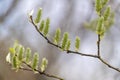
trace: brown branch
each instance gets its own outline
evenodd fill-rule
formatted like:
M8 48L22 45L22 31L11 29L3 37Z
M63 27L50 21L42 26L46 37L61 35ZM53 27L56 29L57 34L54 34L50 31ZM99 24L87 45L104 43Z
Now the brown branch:
M34 70L34 71L40 74L41 75L42 75L53 78L60 80L65 80L57 76L53 75L43 72L39 71L41 70L35 69ZM32 67L28 64L25 62L21 62L23 63L29 68L25 68L21 67L18 69L29 71L33 71Z
M97 47L98 49L97 50L98 58L101 62L108 66L108 67L117 71L120 72L120 69L118 68L116 68L111 65L104 60L102 58L100 54L100 44L101 38L100 40L100 35L98 33L98 36Z
M118 72L120 72L120 69L115 67L111 65L101 58L101 56L97 58L104 64L110 68L117 71Z
M97 55L100 56L100 35L98 33L98 37L97 46Z
M55 44L51 41L45 36L44 37L44 33L43 35L39 30L37 26L34 22L32 16L30 16L30 21L33 25L39 34L50 44L60 49L62 49L62 47L58 45ZM75 51L67 50L63 50L66 51L68 53L72 53L77 54L83 56L87 56L97 58L99 56L95 55L89 54L80 53Z
M83 56L87 56L97 58L99 57L97 55L87 54L82 53L74 51L68 50L63 50L66 51L68 53L77 54Z
M100 35L98 35L97 48L97 55L89 54L82 53L70 50L62 50L65 51L68 53L77 54L82 56L93 57L91 58L96 58L102 62L102 63L106 65L110 68L118 72L120 72L120 69L113 66L108 63L103 59L102 58L100 54ZM30 21L33 25L37 31L47 42L53 46L58 47L56 48L62 49L62 47L58 45L55 44L51 41L45 36L40 32L37 26L34 22L32 16L30 16Z

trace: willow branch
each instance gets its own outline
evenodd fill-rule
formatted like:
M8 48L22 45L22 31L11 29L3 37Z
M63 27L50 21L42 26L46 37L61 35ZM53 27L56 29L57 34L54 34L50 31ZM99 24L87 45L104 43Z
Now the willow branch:
M95 58L99 60L104 64L110 68L118 72L120 72L120 69L115 67L111 65L102 58L100 54L100 35L98 35L97 48L97 55L89 54L82 53L70 50L62 50L65 51L68 53L77 54L83 56ZM33 25L39 34L51 45L56 47L60 49L62 49L62 47L58 45L55 44L51 41L45 36L40 32L37 26L34 22L32 16L30 16L30 21Z
M57 76L53 75L43 72L39 71L41 70L35 69L34 70L34 71L40 74L41 75L42 75L53 78L60 80L65 80ZM26 62L22 62L29 68L25 68L21 67L18 69L29 71L33 71L32 67L28 64Z
M100 35L98 35L97 47L97 55L100 56L100 43L101 39L100 41Z
M55 44L51 41L45 36L44 37L44 33L43 35L39 30L37 26L34 22L32 16L30 16L30 21L33 25L37 31L47 42L53 46L58 47L56 48L62 49L62 47L58 45ZM97 58L98 56L97 55L87 54L82 53L74 51L68 50L63 50L66 51L68 53L72 53L77 54L83 56L87 56Z
M101 38L100 40L100 35L98 35L97 48L98 59L103 63L108 66L108 67L117 71L120 72L120 69L118 68L116 68L111 65L104 60L102 58L100 54L100 44Z
M118 72L120 72L120 69L113 66L108 63L101 57L101 56L97 58L104 64L110 68Z

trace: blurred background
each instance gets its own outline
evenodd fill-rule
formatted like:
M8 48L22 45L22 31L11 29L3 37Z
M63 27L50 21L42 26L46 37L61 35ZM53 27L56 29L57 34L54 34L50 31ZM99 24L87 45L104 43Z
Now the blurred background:
M72 40L72 45L74 46L75 37L78 36L81 38L81 46L79 51L83 53L90 54L96 54L97 47L96 46L97 36L94 31L88 30L90 29L85 28L84 24L85 22L89 22L97 17L94 7L94 0L0 0L0 80L54 80L54 79L43 76L38 75L31 72L24 71L20 71L16 73L14 70L12 70L10 65L6 63L5 58L9 50L9 49L13 44L15 40L18 40L20 44L21 44L26 47L30 47L33 53L34 52L38 52L40 56L40 62L43 57L45 57L48 59L49 63L48 67L46 71L47 72L61 77L65 79L66 80L120 80L120 73L117 72L109 68L96 59L87 57L83 57L78 55L73 54L69 54L69 55L64 52L62 52L58 49L57 48L50 45L45 41L43 37L40 36L33 26L29 21L27 13L31 12L29 11L33 9L34 9L34 18L39 7L43 9L43 13L42 18L44 19L48 17L49 17L51 21L50 26L51 24L49 35L51 38L51 40L54 35L55 31L59 26L61 28L62 34L65 32L69 32L70 39ZM111 27L106 33L104 38L101 43L101 54L104 59L112 65L116 67L120 68L120 15L120 0L110 0L109 4L111 5L113 12L115 12L115 23ZM71 47L71 50L74 50L74 47Z

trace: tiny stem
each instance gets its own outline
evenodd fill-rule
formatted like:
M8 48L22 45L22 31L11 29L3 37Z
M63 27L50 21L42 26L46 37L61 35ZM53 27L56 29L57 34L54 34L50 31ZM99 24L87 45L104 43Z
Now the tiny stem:
M99 58L100 56L100 43L101 39L100 41L100 35L98 33L98 37L97 46L97 54Z

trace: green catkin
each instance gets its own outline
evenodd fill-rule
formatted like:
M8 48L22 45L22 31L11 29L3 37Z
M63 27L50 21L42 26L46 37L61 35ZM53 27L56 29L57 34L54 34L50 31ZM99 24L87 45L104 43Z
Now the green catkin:
M108 20L106 21L105 21L104 25L105 27L105 31L109 30L110 28L114 23L114 14L115 13L111 12Z
M11 63L11 59L10 54L9 52L6 57L6 62Z
M108 20L108 19L110 15L111 10L110 6L108 6L104 13L104 21Z
M28 64L30 61L31 56L31 52L30 48L27 48L26 51L26 55L25 60Z
M43 58L41 64L40 68L41 72L44 72L47 67L48 63L48 60L45 58Z
M19 46L17 39L14 43L13 49L14 48L16 50L18 50Z
M15 52L16 52L14 48L9 48L9 50L11 54L15 54Z
M18 60L21 61L22 61L23 58L24 48L23 46L20 46L18 56Z
M80 46L80 38L78 37L76 37L75 42L75 50L78 51Z
M10 57L10 61L12 61L13 57L13 55L14 57L16 52L14 48L9 48Z
M15 70L17 67L17 57L15 55L12 60L12 65Z
M54 38L54 43L57 44L59 43L60 39L61 31L59 27L56 31Z
M104 31L104 18L102 17L101 16L98 20L98 22L96 32L97 34L102 35Z
M107 26L111 27L111 25L113 25L115 21L114 19L115 15L113 12L110 14L110 17L108 21L109 21L109 25Z
M37 69L38 67L39 57L38 53L34 53L33 57L32 64L31 66L33 70Z
M95 6L97 14L100 15L101 9L102 9L101 0L96 0Z
M67 44L68 38L68 33L66 31L63 36L62 43L61 49L62 48L64 51Z
M44 20L42 20L40 24L39 31L42 32L44 28Z
M106 5L109 0L103 0L102 3L103 8L105 5Z
M45 36L48 34L50 25L50 20L51 19L47 18L45 26L43 33Z
M69 50L70 48L71 43L70 39L67 41L66 50Z
M42 13L42 9L40 8L37 13L37 15L35 19L35 23L39 23L41 18Z

